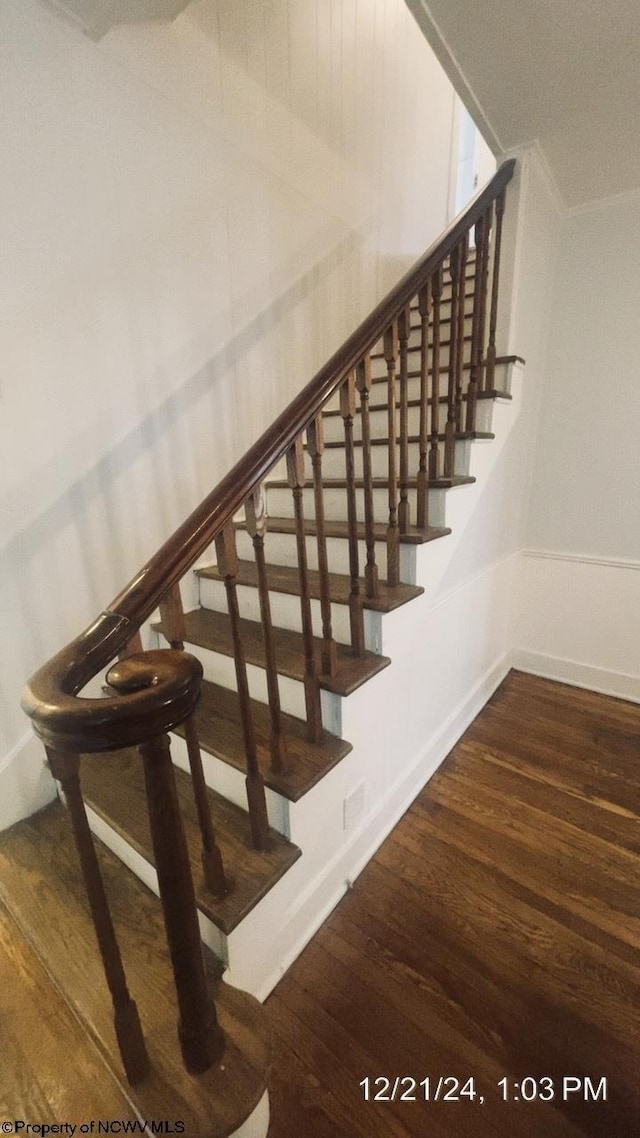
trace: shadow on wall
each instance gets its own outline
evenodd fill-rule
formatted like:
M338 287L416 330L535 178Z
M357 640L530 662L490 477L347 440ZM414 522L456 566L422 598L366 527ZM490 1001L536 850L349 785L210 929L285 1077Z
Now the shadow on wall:
M319 294L311 314L318 328L323 323L322 282L359 252L364 240L359 234L351 234L327 253L268 306L262 310L176 391L172 392L117 443L60 494L53 503L16 532L3 547L0 586L26 564L72 520L77 521L87 510L94 499L102 496L109 503L112 485L127 475L142 454L152 452L165 436L175 431L193 415L199 413L199 405L213 394L215 398L208 423L214 456L214 477L221 478L250 444L239 438L240 425L233 421L221 421L233 411L231 398L224 401L220 386L227 381L230 394L237 385L240 403L251 394L243 389L243 364L250 353L286 321L297 307ZM31 497L29 484L23 484L5 496L2 505L3 518L20 518ZM65 452L37 471L38 483L55 484L59 481L58 465L67 470L70 456ZM302 376L300 382L281 388L280 410L311 377L310 373ZM265 388L277 383L287 360L270 360L270 374L265 374ZM159 495L165 495L168 487L161 482L171 477L172 472L160 462L153 485ZM119 521L106 507L106 520L110 531ZM181 505L182 510L196 507L203 495ZM178 464L186 458L182 450L175 456ZM212 467L210 451L203 465ZM77 449L82 452L85 439L80 438ZM206 494L213 487L210 483L201 493ZM173 524L184 520L182 513ZM263 292L270 292L267 280ZM259 426L265 430L270 420Z
M9 654L3 667L10 672L1 686L0 709L5 726L15 725L0 745L1 757L25 729L17 706L22 685L29 674L99 612L124 583L184 519L317 370L371 307L376 295L366 295L361 282L376 270L367 233L361 230L336 241L336 223L313 241L316 252L320 241L329 250L224 345L222 349L53 500L51 505L20 526L4 547L0 575L0 602L7 617ZM55 486L68 471L77 448L81 456L91 440L84 438L36 474L47 486ZM29 486L24 484L3 503L4 515L24 516L30 499ZM263 387L259 392L245 366L252 353L260 353L266 344ZM392 283L407 269L407 259L393 258L384 267L384 278ZM308 361L292 370L291 335L306 335L301 351L292 354Z

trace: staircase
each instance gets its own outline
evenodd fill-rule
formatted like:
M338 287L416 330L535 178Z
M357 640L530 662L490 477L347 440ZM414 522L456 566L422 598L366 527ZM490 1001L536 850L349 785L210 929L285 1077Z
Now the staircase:
M519 360L497 355L496 338L502 215L513 164L508 162L227 477L89 629L34 676L24 700L64 799L0 836L0 898L126 1092L134 1118L183 1118L190 1135L264 1135L267 1122L268 1030L260 1003L336 897L316 887L324 864L339 857L341 842L362 816L364 787L343 801L340 774L352 750L349 706L366 719L392 661L382 650L384 619L424 595L416 570L418 550L449 541L450 498L474 483L473 455L493 440L493 408L511 401L511 375ZM80 694L107 667L106 687ZM178 1041L173 1023L178 998Z

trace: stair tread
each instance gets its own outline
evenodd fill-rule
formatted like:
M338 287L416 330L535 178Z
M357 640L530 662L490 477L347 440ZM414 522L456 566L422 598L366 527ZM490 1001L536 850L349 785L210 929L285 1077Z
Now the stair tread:
M456 441L491 440L495 438L495 434L491 432L474 431L470 432L463 431L456 433ZM375 437L370 440L371 446L384 446L388 447L388 437ZM344 448L344 440L336 441L325 441L324 445L326 449L331 449ZM411 444L419 444L420 440L419 435L410 435L407 441ZM361 439L354 439L354 447L362 447L363 444ZM438 436L438 441L445 441L445 435L442 431Z
M476 395L478 400L501 399L512 400L512 393L498 389L493 389L486 392L480 392ZM342 415L339 407L323 410L323 417L336 417ZM370 403L369 408L370 412L387 410L388 402L380 403ZM421 403L420 397L408 399L408 407L420 407ZM449 402L447 395L441 395L438 401L440 405L445 405ZM408 378L420 378L420 372L411 372ZM373 383L380 382L386 382L386 377L373 378ZM463 391L462 398L463 402L467 401L467 393ZM359 404L356 409L356 415L360 415L361 409ZM399 392L395 406L400 407ZM428 398L428 406L432 405L434 399Z
M422 587L402 583L393 587L384 582L379 582L378 597L370 598L363 593L363 604L365 608L381 612L390 612L425 592ZM267 569L269 592L279 592L291 595L299 595L299 574L297 568L268 564ZM350 576L333 572L328 574L331 600L338 604L348 604L351 588ZM257 571L255 562L240 560L238 564L237 584L257 588ZM308 570L309 593L312 599L320 599L320 573L316 570ZM223 579L216 565L197 570L197 576L218 581Z
M306 723L288 714L282 714L284 744L286 748L285 770L277 773L271 772L270 740L271 724L268 706L252 698L251 703L258 761L266 786L293 802L297 801L305 794L353 748L350 743L325 731L321 743L310 743L306 737ZM216 756L242 772L246 769L245 748L238 696L236 692L203 680L200 699L195 714L198 736L202 749ZM177 733L184 736L184 728L177 728Z
M3 1093L2 1100L3 1114L13 1119L62 1118L75 1122L87 1117L88 1110L98 1118L134 1119L134 1114L114 1075L108 1071L97 1048L78 1022L22 932L4 906L0 906L0 1020L2 1024ZM61 1080L59 1071L73 1071L73 1078Z
M321 688L346 697L388 665L391 659L367 651L362 657L354 657L347 646L337 644L337 665L335 674L329 678L321 673L321 641L317 636L314 640L317 669ZM233 651L230 620L227 614L200 608L185 614L186 640L190 643L232 657ZM301 682L304 677L304 655L302 634L295 631L274 627L273 631L278 673ZM261 623L241 618L240 631L246 662L261 667L265 666L264 642ZM153 628L163 631L160 622Z
M200 835L190 775L174 767L176 784L190 857L198 908L225 934L229 934L300 856L300 850L275 831L270 832L270 849L256 852L251 846L249 820L246 812L209 788L207 792L214 826L225 866L234 883L234 888L222 899L214 899L205 886L202 873ZM143 857L152 865L154 861L146 804L143 764L135 749L124 751L82 756L82 784L85 801Z
M449 477L443 476L429 480L429 487L435 489L445 489L474 483L476 480L474 476L459 475ZM323 489L344 489L347 484L345 479L329 478L323 478ZM289 488L289 482L285 479L267 480L266 487L278 489ZM388 480L384 478L372 478L372 488L377 489L385 489L388 485ZM415 490L417 483L417 478L412 478L407 481L407 487ZM361 479L355 479L355 488L363 488L365 482Z
M263 1095L270 1061L269 1030L265 1011L255 999L220 981L220 967L208 950L204 952L226 1045L222 1060L201 1076L188 1075L183 1067L176 1032L176 1000L160 902L100 841L95 842L131 994L137 1004L152 1068L149 1077L134 1088L126 1084L113 1028L111 1001L102 970L67 811L58 801L0 835L0 897L67 1003L100 1051L140 1118L179 1118L185 1122L185 1134L210 1138L222 1138L239 1127ZM87 1109L83 1121L92 1113Z
M423 544L450 535L452 531L449 527L440 527L430 526L425 530L411 525L408 530L400 535L400 542L406 544ZM295 535L296 530L294 519L274 516L270 515L268 519L268 532ZM349 529L347 521L331 520L325 520L325 535L330 538L349 539ZM374 523L374 529L375 541L386 541L388 526L384 523ZM315 519L305 519L305 535L310 536L315 536L317 532ZM360 521L357 525L357 533L359 540L365 541L365 525ZM234 524L239 529L246 528L245 523L241 521Z

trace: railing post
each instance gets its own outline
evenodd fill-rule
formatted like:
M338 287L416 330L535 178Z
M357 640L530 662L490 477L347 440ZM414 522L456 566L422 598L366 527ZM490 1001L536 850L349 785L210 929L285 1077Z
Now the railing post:
M384 333L384 352L387 369L388 447L388 490L389 518L387 532L387 583L391 586L399 585L399 538L398 515L397 441L396 416L396 368L397 346L397 330L395 320Z
M224 870L222 855L218 845L212 819L195 719L192 713L184 723L185 737L195 802L202 844L201 857L205 885L214 897L221 897L229 892L230 886ZM184 614L179 585L174 585L160 603L161 621L165 636L174 650L183 651L186 634Z
M355 463L353 429L356 406L354 372L347 376L340 390L340 409L344 424L346 483L350 580L349 610L350 619L351 646L354 655L361 656L365 653L362 598L360 594L357 508L356 504Z
M308 573L303 495L305 481L303 444L300 436L287 453L286 459L289 483L293 496L299 578L303 645L305 664L304 680L305 704L307 723L307 734L310 742L320 742L323 736L320 690L316 668Z
M87 818L79 780L79 755L46 748L51 773L61 784L69 812L82 873L105 976L112 1000L115 1032L127 1079L133 1085L142 1081L149 1073L149 1061L136 1005L129 993L121 956L110 912L101 871Z
M459 246L459 277L458 290L459 294L458 305L458 320L456 332L457 347L456 352L456 412L455 416L456 434L462 430L462 395L465 347L466 288L466 268L468 256L468 237L466 233Z
M408 350L410 334L410 311L408 306L403 309L398 318L398 333L400 366L399 371L400 393L400 430L399 434L400 468L399 484L400 488L400 498L398 510L398 526L401 534L407 533L410 525L410 509L408 495L409 469L408 416Z
M264 546L264 538L267 528L267 522L264 493L260 486L245 502L245 513L247 530L252 539L256 564L258 584L258 591L265 655L268 698L271 723L270 750L272 772L277 773L284 771L286 757L286 747L282 729L282 719L278 678L271 614L270 600Z
M162 735L138 745L143 759L152 840L165 926L173 968L179 1009L178 1033L184 1062L187 1070L193 1074L202 1073L221 1057L224 1047L224 1037L217 1021L215 1006L209 994L200 937L193 883L175 783L168 735Z
M447 403L447 420L445 430L444 465L444 477L452 477L455 472L456 405L457 362L458 350L458 339L457 335L458 321L459 280L460 262L460 247L456 246L450 256L451 298L451 314L449 344L448 382Z
M420 363L420 397L419 420L419 467L417 475L417 500L416 524L419 529L427 531L429 522L428 497L428 486L429 482L428 461L429 404L428 385L429 368L428 363L429 317L431 302L430 285L428 281L424 288L420 290L418 301L421 324Z
M440 400L440 354L441 332L441 300L443 285L443 276L442 269L440 265L432 277L431 285L433 300L433 335L432 368L431 423L429 462L429 476L431 480L438 478L440 469L439 446Z
M505 202L505 193L504 189L496 199L495 204L496 225L494 239L492 286L489 332L489 342L487 352L487 366L486 381L488 390L493 390L495 385L497 310L498 308L502 225Z
M365 585L367 597L372 598L378 596L378 570L375 551L375 526L373 500L370 421L370 410L369 401L372 382L370 353L368 352L356 368L356 384L360 397L363 468L363 487L365 522L366 563L365 570Z
M324 440L322 416L318 416L307 426L307 443L312 465L313 476L319 587L322 628L322 669L324 674L330 676L335 673L337 662L336 644L333 637L332 626L331 601L325 523L323 478L322 473L322 458L324 451Z
M466 430L469 434L475 431L477 402L481 364L482 292L482 271L484 243L484 225L482 217L475 226L475 239L476 255L473 298L472 334L470 377L467 389Z
M118 659L125 659L132 655L142 652L143 648L141 634L139 630L137 630L130 639L122 650L118 654Z
M476 250L476 274L480 276L479 297L478 342L479 360L478 391L488 391L485 351L485 344L488 288L489 266L489 248L492 214L491 209L487 211L480 220L481 226L481 245Z
M245 657L240 628L240 617L237 597L236 582L238 562L233 524L229 523L215 538L215 544L219 571L224 580L231 631L236 678L246 761L246 788L253 845L257 849L267 849L270 843L268 819L264 783L258 761Z

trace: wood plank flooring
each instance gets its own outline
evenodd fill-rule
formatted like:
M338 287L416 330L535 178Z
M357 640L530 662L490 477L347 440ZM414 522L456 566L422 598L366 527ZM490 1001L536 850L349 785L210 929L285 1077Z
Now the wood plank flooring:
M640 1134L640 901L640 707L513 671L267 1002L275 1034L275 1065L270 1081L272 1116L269 1138L464 1138L511 1138L631 1138ZM363 1101L362 1079L373 1079L430 1076L432 1100L439 1076L474 1077L478 1098L424 1102L424 1088L416 1087L416 1101ZM524 1096L547 1097L553 1089L553 1101L525 1102ZM509 1079L509 1102L504 1102L500 1079ZM602 1077L606 1079L607 1101L602 1101Z
M97 841L96 848L131 993L137 1004L151 1065L150 1075L134 1088L127 1086L126 1096L139 1116L150 1120L181 1120L186 1138L222 1138L237 1129L264 1093L270 1061L270 1036L265 1010L257 1001L220 981L220 963L205 949L204 958L226 1044L222 1059L200 1076L191 1076L184 1070L177 1037L175 991L160 902L109 850ZM0 898L51 979L85 1029L86 1047L101 1054L117 1081L124 1079L113 1028L111 1003L103 975L68 816L59 801L0 835ZM49 1123L99 1118L103 1102L100 1085L88 1090L87 1100L72 1096L75 1068L63 1068L64 1042L58 1035L59 1055L51 1043L48 1055L48 1074L40 1067L41 1080L46 1077L62 1102L63 1091L83 1116L44 1113L48 1099L28 1100L24 1084L0 1081L7 1102L5 1119L21 1118L16 1109L24 1102L35 1112L24 1121ZM17 1060L5 1055L6 1043L19 1034L21 1020L10 1015L5 1023L3 992L0 996L0 1073ZM26 1034L19 1039L21 1049L40 1048L41 1040Z
M1 1025L0 1100L0 1121L22 1119L34 1122L72 1119L84 1124L94 1118L135 1120L136 1115L97 1049L89 1040L63 998L52 984L41 963L4 908L0 904L0 1021Z

